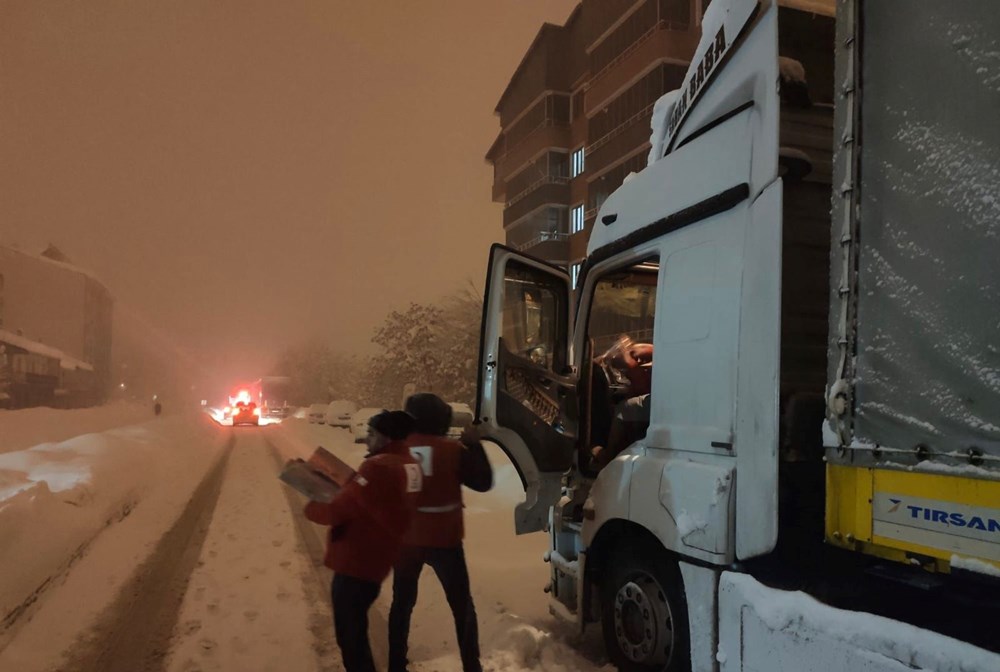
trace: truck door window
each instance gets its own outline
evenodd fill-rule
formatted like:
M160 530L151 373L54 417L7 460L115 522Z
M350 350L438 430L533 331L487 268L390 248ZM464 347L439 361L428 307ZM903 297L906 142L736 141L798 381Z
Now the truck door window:
M508 264L505 274L502 333L507 349L515 355L528 359L539 366L558 373L566 364L566 308L563 289L555 278L522 264L513 261Z
M588 337L594 340L594 352L599 353L609 349L622 334L627 334L636 342L650 342L652 338L656 299L657 264L648 262L622 272L604 276L595 286L588 325Z
M590 463L593 468L600 468L630 444L644 435L649 422L648 411L648 396L651 386L654 325L659 262L653 259L602 276L595 284L588 318L587 335L591 371L587 403L589 427L588 439L583 446L590 455L581 456L580 464Z

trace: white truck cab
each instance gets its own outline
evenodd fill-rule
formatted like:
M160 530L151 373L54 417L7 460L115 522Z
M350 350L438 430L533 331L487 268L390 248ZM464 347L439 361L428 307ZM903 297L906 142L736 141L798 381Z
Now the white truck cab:
M753 655L727 651L719 631L741 627L740 593L723 575L755 567L760 558L809 562L824 551L824 509L835 490L825 490L825 449L844 451L852 439L829 438L843 390L828 395L828 361L837 359L839 291L830 289L831 240L838 240L829 207L843 192L833 188L834 113L854 100L811 95L803 75L831 84L834 76L834 3L713 0L704 18L702 36L682 88L658 102L649 167L627 179L601 206L575 293L564 270L497 244L490 252L476 414L484 436L499 444L517 467L527 495L514 513L517 533L545 531L551 536L551 609L580 627L599 621L611 660L622 670L822 669L793 666L817 653L806 647L784 660L793 667L753 667ZM653 345L651 391L640 398L600 355L621 337ZM592 461L594 449L607 448L614 423L641 422L634 439L601 468ZM779 16L797 31L808 22L818 38L779 32ZM852 39L839 39L837 60L857 58ZM622 410L630 405L644 409L638 421ZM857 29L854 15L840 18L848 30ZM868 659L845 652L844 665ZM860 2L850 1L839 10L852 13ZM850 134L848 113L837 130Z

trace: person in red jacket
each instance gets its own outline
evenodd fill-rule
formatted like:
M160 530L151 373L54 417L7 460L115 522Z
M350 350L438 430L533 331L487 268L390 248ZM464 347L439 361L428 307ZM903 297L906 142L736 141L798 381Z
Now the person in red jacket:
M330 527L324 563L334 571L331 592L335 632L346 672L375 672L368 635L368 611L380 592L380 587L398 557L404 534L410 524L415 506L415 496L421 489L422 473L403 441L414 427L413 417L402 411L383 411L370 419L367 438L368 454L353 478L329 503L311 502L305 507L305 515L310 521Z
M440 581L453 615L464 672L480 672L478 627L463 546L464 527L461 485L482 492L489 490L494 482L492 470L475 428L466 428L459 442L446 437L452 418L452 408L436 395L424 393L410 396L405 403L405 410L415 417L415 432L407 438L410 453L422 466L424 487L417 497L417 509L411 526L404 538L404 545L394 569L393 598L389 619L389 672L405 672L407 668L408 637L412 611L416 603L419 577L425 563L432 568Z

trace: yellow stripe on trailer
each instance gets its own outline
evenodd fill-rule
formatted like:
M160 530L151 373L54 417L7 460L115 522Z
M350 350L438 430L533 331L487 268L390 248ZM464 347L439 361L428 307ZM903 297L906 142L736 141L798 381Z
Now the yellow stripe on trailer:
M826 471L826 540L833 545L903 563L919 565L930 571L949 572L953 556L981 561L1000 569L1000 481L932 473L828 464Z

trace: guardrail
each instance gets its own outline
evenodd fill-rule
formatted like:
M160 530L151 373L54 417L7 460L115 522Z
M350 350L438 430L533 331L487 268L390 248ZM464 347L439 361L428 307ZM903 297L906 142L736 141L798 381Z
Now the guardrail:
M531 184L513 197L506 201L505 207L510 207L527 196L537 188L545 184L568 184L571 179L565 176L544 176Z
M618 125L611 131L592 143L586 149L586 154L589 158L589 155L623 133L630 128L639 120L643 117L651 114L656 102L648 105Z
M563 241L568 240L570 234L558 232L542 232L537 236L529 240L528 242L515 246L515 249L519 251L523 251L535 246L543 242L556 241Z

